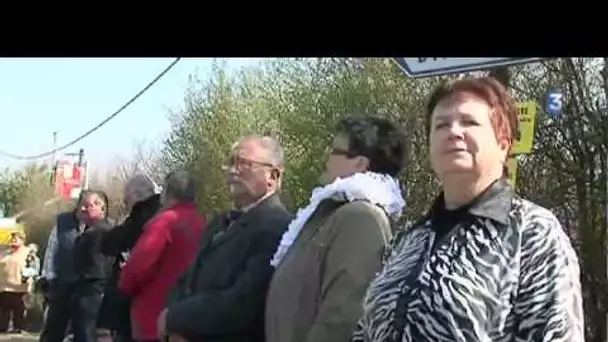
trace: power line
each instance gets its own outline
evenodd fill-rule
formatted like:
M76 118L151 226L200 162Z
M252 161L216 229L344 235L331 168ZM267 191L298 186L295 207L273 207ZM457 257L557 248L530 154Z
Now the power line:
M123 111L141 96L158 81L176 65L182 58L177 58L167 67L138 93L115 112L109 116L97 125L68 143L47 152L29 156L16 155L2 150L0 150L0 155L1 155L15 159L24 160L31 160L38 159L50 156L57 152L61 151L77 143L91 134L100 128L120 114Z

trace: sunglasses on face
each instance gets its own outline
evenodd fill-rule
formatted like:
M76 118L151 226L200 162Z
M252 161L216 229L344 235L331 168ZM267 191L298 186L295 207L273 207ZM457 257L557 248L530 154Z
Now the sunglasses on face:
M346 149L338 148L340 147L333 147L333 146L328 148L328 152L330 155L343 156L347 157L348 158L353 158L357 156L358 155Z

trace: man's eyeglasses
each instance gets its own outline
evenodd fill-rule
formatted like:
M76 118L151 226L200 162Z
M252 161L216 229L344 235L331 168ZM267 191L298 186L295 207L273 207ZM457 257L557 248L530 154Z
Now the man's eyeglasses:
M237 156L232 156L226 160L222 166L222 170L228 170L233 167L239 171L245 170L249 170L253 169L257 167L268 167L273 168L276 166L270 163L257 161Z

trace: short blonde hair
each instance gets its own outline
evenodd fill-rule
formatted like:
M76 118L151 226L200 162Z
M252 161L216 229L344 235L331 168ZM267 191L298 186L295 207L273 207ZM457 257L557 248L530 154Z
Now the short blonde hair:
M25 232L15 231L11 233L11 238L16 237L21 238L19 239L25 240L26 238Z

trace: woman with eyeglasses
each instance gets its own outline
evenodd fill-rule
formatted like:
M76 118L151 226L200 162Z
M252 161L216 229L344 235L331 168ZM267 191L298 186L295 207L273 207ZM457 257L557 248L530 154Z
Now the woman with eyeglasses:
M423 218L398 236L383 270L369 286L364 302L364 313L358 324L353 341L464 342L523 341L584 342L584 326L579 264L571 242L553 213L539 205L518 196L506 179L506 165L517 128L517 114L515 102L504 87L493 78L467 78L442 84L432 94L426 111L431 167L441 182L442 191Z
M361 301L370 282L381 265L381 257L391 239L393 223L397 222L406 204L397 177L405 164L405 138L399 126L385 118L368 115L346 117L336 125L325 168L319 180L322 185L313 189L308 205L300 209L285 231L270 262L274 269L267 296L265 314L265 342L348 342L362 310Z

